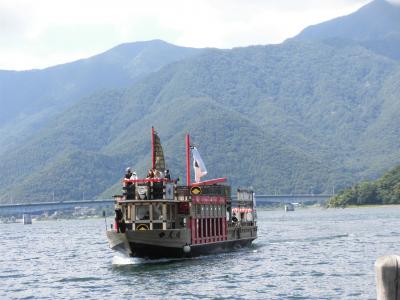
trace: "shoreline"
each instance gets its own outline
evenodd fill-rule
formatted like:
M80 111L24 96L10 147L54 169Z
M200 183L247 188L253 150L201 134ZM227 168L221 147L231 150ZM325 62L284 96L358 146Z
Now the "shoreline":
M350 205L343 207L330 207L329 209L349 208L371 208L388 207L400 207L400 204L369 204L365 205Z

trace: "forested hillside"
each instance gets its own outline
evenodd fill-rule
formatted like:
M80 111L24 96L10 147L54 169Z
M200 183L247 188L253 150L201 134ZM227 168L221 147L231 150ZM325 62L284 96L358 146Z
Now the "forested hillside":
M139 80L144 76L156 71L169 63L183 59L201 52L203 50L175 46L159 40L123 44L98 55L82 60L41 70L21 71L0 71L0 153L5 152L10 149L16 148L39 129L47 126L47 122L84 97L98 91L103 91L113 88L123 88Z
M357 184L347 189L343 190L337 195L329 200L328 205L330 207L344 207L348 205L382 204L400 204L400 166L397 167L386 173L382 177L375 181L365 181Z
M77 198L83 188L87 197L96 197L121 177L124 166L131 165L143 174L149 166L149 131L152 124L158 129L166 151L167 161L175 176L182 176L184 159L183 136L189 130L208 164L210 176L228 176L234 185L253 185L259 192L308 192L312 189L314 193L330 191L333 185L344 185L361 176L375 174L368 167L376 158L370 155L364 144L372 140L363 136L378 121L387 119L382 108L391 103L390 81L398 75L398 65L393 61L376 55L361 47L352 45L333 46L328 43L289 42L282 45L253 47L230 50L211 50L192 58L167 66L125 90L95 94L79 101L17 150L0 156L0 169L9 170L2 178L0 187L3 195L7 195L7 191L18 198L40 200L53 189L62 199ZM77 188L88 176L93 176L95 184ZM394 142L385 147L395 156L400 154ZM23 174L27 168L31 171L15 182L15 174ZM366 156L361 163L357 159L359 150ZM383 160L376 163L383 169L388 162ZM101 156L101 164L89 158ZM62 170L62 175L56 178L57 170ZM399 112L391 108L387 113ZM378 97L387 92L386 98Z
M18 143L7 145L7 151L0 151L0 201L48 201L54 196L62 200L103 197L110 197L119 185L125 167L132 166L142 177L150 166L150 129L153 125L159 133L165 151L167 164L174 177L184 177L184 134L189 131L203 158L209 172L207 178L227 176L232 186L253 186L258 193L328 193L352 185L361 180L378 178L390 167L400 162L400 101L400 62L394 58L371 49L358 40L329 37L315 40L303 39L291 40L279 45L257 46L226 50L210 49L185 52L188 56L170 60L162 58L156 66L141 64L129 69L129 52L119 66L136 74L133 79L120 82L126 86L106 89L100 84L97 91L75 98L55 114L49 114L45 122ZM155 53L147 57L163 57L168 51L154 49ZM3 139L17 132L3 128ZM37 114L25 112L30 117L39 118ZM387 11L376 10L379 16ZM395 22L393 31L398 29ZM103 66L106 71L111 67Z

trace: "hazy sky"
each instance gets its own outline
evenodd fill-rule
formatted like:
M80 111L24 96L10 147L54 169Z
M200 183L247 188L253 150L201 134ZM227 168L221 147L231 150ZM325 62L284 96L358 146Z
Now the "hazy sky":
M147 0L143 1L127 0L101 1L103 0L0 0L0 69L12 69L19 70L45 67L86 57L99 53L122 43L155 39L161 39L177 45L195 47L209 47L228 48L260 44L279 43L301 31L304 27L355 11L371 0L211 0Z

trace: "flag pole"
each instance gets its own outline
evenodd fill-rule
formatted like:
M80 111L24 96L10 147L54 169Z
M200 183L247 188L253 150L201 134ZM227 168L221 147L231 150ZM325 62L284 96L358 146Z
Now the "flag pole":
M151 143L152 159L152 168L154 171L155 167L155 162L154 147L154 128L152 125L151 132Z
M191 182L190 170L190 138L189 134L186 134L186 167L187 175L186 179L187 183L187 186L190 186Z

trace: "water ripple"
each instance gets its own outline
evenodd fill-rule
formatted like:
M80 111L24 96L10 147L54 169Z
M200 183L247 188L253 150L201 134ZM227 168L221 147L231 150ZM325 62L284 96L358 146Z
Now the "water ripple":
M190 259L164 260L154 260L120 257L107 248L103 222L98 220L69 220L53 222L37 222L32 225L12 224L3 225L0 234L3 250L0 259L1 299L124 299L129 298L150 299L375 299L374 262L378 256L392 253L398 249L398 242L400 223L400 208L392 206L390 210L377 208L365 209L325 210L311 209L299 210L290 215L280 211L259 211L259 237L252 247L233 252ZM392 227L384 226L389 218ZM21 251L27 244L30 251Z

